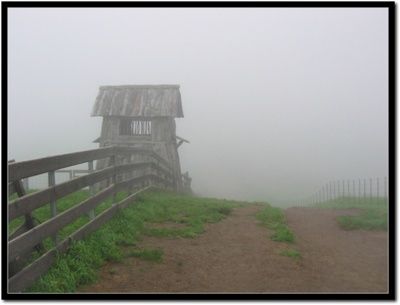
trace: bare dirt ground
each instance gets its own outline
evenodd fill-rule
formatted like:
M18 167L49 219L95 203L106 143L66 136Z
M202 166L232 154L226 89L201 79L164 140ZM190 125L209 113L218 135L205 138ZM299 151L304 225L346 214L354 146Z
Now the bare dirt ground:
M360 230L346 231L339 228L336 218L341 215L356 214L360 211L330 210L302 207L294 207L284 210L287 224L297 237L294 245L272 241L267 235L273 231L258 225L253 213L263 208L258 206L247 206L237 209L222 222L207 225L206 232L194 238L170 239L144 236L140 243L134 248L139 249L144 247L163 250L164 254L163 262L159 264L150 263L136 258L128 258L121 262L109 262L99 272L101 279L93 285L79 289L80 293L112 293L116 292L129 293L297 293L386 293L388 289L388 243L386 231L370 231ZM294 248L303 256L299 259L285 257L280 253L287 248Z

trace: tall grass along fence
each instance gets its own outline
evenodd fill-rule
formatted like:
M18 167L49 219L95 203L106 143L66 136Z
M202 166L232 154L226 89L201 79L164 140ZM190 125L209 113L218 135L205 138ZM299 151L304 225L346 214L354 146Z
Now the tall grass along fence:
M297 201L294 205L299 206L303 206L340 199L345 199L349 202L360 203L377 203L382 202L382 198L387 203L388 195L388 183L387 176L383 178L375 178L351 180L350 179L344 180L331 181L327 183L317 192L301 200Z
M72 241L81 239L99 227L115 215L118 210L135 201L139 193L153 186L172 189L176 186L173 169L165 160L152 151L128 147L108 147L20 162L10 161L8 165L8 272L8 292L19 292L26 288L51 267L52 262L59 253L65 253ZM89 167L88 174L57 184L55 178L55 171L72 166L85 164ZM47 174L49 184L47 188L26 194L21 180L37 175ZM89 190L88 198L60 212L57 211L57 201L85 188ZM143 155L143 161L120 165L123 155ZM39 224L34 216L37 209L47 208L49 212L49 218ZM74 222L86 219L75 231L64 237L59 233ZM110 166L97 171L93 170L94 161L110 157ZM117 192L127 192L127 197L117 203ZM23 223L11 231L12 223Z

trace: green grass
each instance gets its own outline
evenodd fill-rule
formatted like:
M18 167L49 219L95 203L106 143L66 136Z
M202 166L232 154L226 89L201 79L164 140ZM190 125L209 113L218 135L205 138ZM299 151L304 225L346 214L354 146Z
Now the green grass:
M298 259L302 258L302 256L297 250L293 248L288 248L290 249L287 249L281 252L282 255L286 256L291 258Z
M338 217L338 223L343 229L350 230L356 229L375 230L387 230L388 224L388 202L383 198L372 198L372 201L368 198L364 201L357 198L347 197L342 198L312 205L314 207L336 209L360 209L364 211L359 215L347 215Z
M96 272L106 261L120 261L127 255L160 263L163 254L161 250L144 249L138 250L126 249L126 246L136 246L142 234L176 238L193 237L205 231L204 224L220 222L236 208L243 205L243 202L212 199L187 196L179 196L171 192L157 191L148 192L140 195L137 201L125 208L120 210L114 218L110 220L97 230L83 239L72 243L67 253L58 257L54 262L52 268L37 280L24 292L60 293L75 292L78 286L93 283L97 278ZM83 191L56 202L59 212L75 204L75 200L80 201L89 195ZM178 229L154 228L148 224L161 223L166 222L180 224ZM49 215L49 206L34 211L34 216L41 220L45 220ZM111 199L96 208L96 215L111 205ZM65 236L82 224L80 223L65 229L60 235ZM127 196L125 192L117 195L118 201ZM47 246L52 247L51 237ZM88 216L85 216L83 222L88 221ZM12 223L10 227L16 225Z
M166 192L159 193L155 192L146 192L140 198L137 206L138 212L141 216L144 224L151 223L162 223L167 222L180 224L179 228L157 228L145 226L142 233L145 234L159 237L180 238L194 237L198 234L204 232L204 223L215 223L220 221L230 214L233 209L243 204L239 202L204 198L199 198L188 196L178 196L174 193ZM141 202L146 202L146 205L140 205Z
M272 240L291 243L295 243L295 237L292 231L288 227L285 222L284 215L282 209L274 207L267 207L267 208L256 213L255 216L260 220L260 225L265 226L275 231L269 235Z
M278 226L276 230L272 233L270 234L270 238L275 241L278 241L291 243L295 243L295 237L293 233L287 226L288 225L281 224L283 225Z
M135 257L141 259L142 259L155 263L161 263L163 259L163 251L158 249L154 249L142 248L143 249L135 250L128 250L128 251L125 255L129 257Z
M272 207L267 207L267 208L263 210L256 213L256 217L260 220L260 224L267 227L271 229L276 229L281 225L285 223L285 221L283 213L281 209L280 208Z

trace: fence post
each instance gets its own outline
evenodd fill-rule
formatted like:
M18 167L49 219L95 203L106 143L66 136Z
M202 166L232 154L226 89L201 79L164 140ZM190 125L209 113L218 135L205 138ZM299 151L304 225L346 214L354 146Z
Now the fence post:
M88 162L88 166L89 174L93 172L93 160L92 160ZM94 194L94 186L93 184L89 186L89 194L91 198ZM93 209L89 211L89 215L91 221L92 220L95 218L95 214L94 209Z
M379 201L379 178L377 178L377 204Z
M345 183L343 179L342 182L342 197L344 201L345 193Z
M349 198L350 200L350 180L348 180L348 194L347 195Z
M111 184L114 184L114 190L112 198L112 203L113 205L116 204L117 200L116 199L116 186L117 182L116 165L116 154L115 154L110 157L110 165L113 166L114 170L114 174L111 179Z
M54 170L48 172L48 186L51 187L55 185L55 172ZM56 201L54 201L50 203L50 213L52 218L56 216L57 214ZM57 246L58 244L58 234L56 233L53 237L53 242L54 246Z
M337 198L336 197L336 181L333 181L333 199Z
M328 200L331 200L331 182L329 182L328 185L328 190L327 188L328 194Z
M370 178L370 203L372 203L372 178Z
M363 201L365 205L366 201L366 179L364 179L364 201Z

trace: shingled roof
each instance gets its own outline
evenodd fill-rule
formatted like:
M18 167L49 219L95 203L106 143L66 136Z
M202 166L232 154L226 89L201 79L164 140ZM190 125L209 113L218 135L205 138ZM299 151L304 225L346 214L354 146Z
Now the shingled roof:
M183 113L179 85L125 85L123 86L100 86L99 92L92 110L91 116L114 116L137 117L155 117L159 116L178 117L183 117Z

